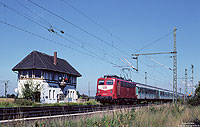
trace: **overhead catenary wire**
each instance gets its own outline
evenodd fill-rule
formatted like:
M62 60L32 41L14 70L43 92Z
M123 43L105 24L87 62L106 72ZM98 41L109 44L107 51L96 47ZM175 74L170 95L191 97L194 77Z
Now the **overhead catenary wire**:
M87 34L100 41L101 42L102 42L112 47L118 51L119 51L129 56L131 55L129 54L124 51L123 51L119 48L112 45L112 44L105 40L100 38L97 36L91 33L75 24L65 18L62 17L51 11L36 3L31 0L28 0L29 2L42 9L55 16L61 19L67 23L82 31Z
M47 25L52 26L49 22L40 16L29 8L18 0L15 0L16 2L30 12L36 16L43 21L44 24Z
M170 32L155 40L146 45L139 49L134 52L135 53L136 53L143 50L144 49L148 47L153 44L154 44L160 40L168 36L174 32L175 31L172 31Z
M89 16L84 13L80 10L65 0L62 0L64 3L79 13L86 18L91 22L106 32L111 36L111 38L115 37L117 39L121 42L125 43L125 44L129 45L128 49L129 47L132 51L132 49L137 50L135 48L131 46L130 48L130 44L129 44L113 33L109 30L107 29L96 21ZM112 41L112 47L113 45L113 39Z
M16 0L17 2L18 3L27 10L34 14L35 15L39 18L44 22L45 22L45 25L47 25L51 28L47 29L50 30L56 33L57 34L59 33L57 32L55 32L54 29L60 31L58 32L61 33L68 36L68 37L73 38L73 39L82 43L84 44L82 45L86 45L89 47L90 47L92 46L90 45L85 44L87 43L83 43L86 41L83 41L80 39L74 36L67 33L51 24L51 23L47 21L43 18L37 14L32 11L32 10L22 3L17 0ZM116 54L114 54L110 52L106 55L117 58L118 60L120 57L121 56L116 57ZM99 51L105 53L105 50L106 49L103 49L99 47L96 48L94 47L91 48L94 48ZM84 46L81 45L82 49ZM68 41L70 41L69 38ZM107 52L108 52L110 51L106 51ZM108 55L111 54L113 55ZM58 35L60 36L62 35ZM63 36L62 38L64 38Z
M161 75L166 78L167 77L170 79L168 76L156 70L155 68L151 67L147 64L139 60L139 62L140 62L147 66L148 67L149 67Z
M34 23L48 30L48 28L43 26L43 25L40 24L31 19L30 17L25 15L25 14L20 13L14 9L11 8L1 2L0 1L0 5L1 5L10 10L18 14L18 15L22 15L20 16L24 17Z
M72 43L76 46L81 47L78 45L74 42L69 39L66 38L62 36L52 29L50 29L38 23L32 19L31 18L31 17L21 13L16 10L15 10L0 2L0 5L2 5L12 11L25 18L36 24L45 29L49 31L50 32L54 33L58 36ZM81 48L90 53L99 57L101 57L99 55L94 52L93 52L82 47ZM103 60L108 61L106 59L102 58L100 59L105 59Z
M47 9L36 3L31 0L27 0L30 2L40 8L57 17L68 23L84 32L101 41L120 51L127 55L129 55L129 54L123 51L116 47L113 47L112 44L111 44L104 40L89 32L82 28L78 26L66 19L58 15ZM155 43L165 37L172 33L173 32L170 32L160 38L154 41L142 48L137 51L142 50L147 47Z
M162 84L166 84L167 82L159 80L150 76L148 78L152 81L156 81L161 83ZM135 72L134 70L134 72L143 77L145 77L145 75L139 72ZM170 82L167 83L172 84Z
M71 49L78 52L89 56L97 59L102 60L102 59L98 57L84 52L77 49L73 48L61 43L47 38L42 36L29 31L18 27L5 22L0 20L0 23L4 24L11 27L19 30L32 35L40 38L48 41L59 45L64 47L67 48ZM118 65L112 62L110 62L107 60L105 61L113 65Z
M102 53L105 53L106 52L108 56L114 57L115 58L120 59L121 56L120 56L109 51L101 48L102 47L96 46L92 46L88 44L87 43L86 41L82 41L82 40L76 37L65 32L64 34L65 34L69 37L75 40L83 43L83 46L81 47L87 46L93 48L98 51ZM110 55L111 54L113 55Z
M112 38L113 36L119 40L123 42L125 41L122 40L114 34L104 27L98 23L90 17L75 7L71 4L65 0L62 0L64 3L79 13L85 17L90 21L100 28L102 29L111 35ZM172 32L174 31L170 32L163 36L159 38L148 44L142 48L138 50L136 50L137 49L130 47L133 49L137 51L134 52L138 52L144 49L153 44L166 37L172 33L174 33Z
M165 84L167 81L171 86L171 83L167 80L164 81L166 82L162 81L159 80L155 78L150 77L152 78L150 78L153 82L153 80L158 82L162 82L160 83ZM166 78L166 75L158 71L151 67L153 70L161 75L165 78ZM139 73L141 72L137 72L133 71L136 73L140 75L140 76L144 76L146 75ZM149 67L149 65L141 61L140 62L144 64L148 67ZM131 71L132 71L132 70L131 69ZM168 77L168 76L167 75L167 77Z
M63 2L69 6L82 15L92 22L99 27L111 35L112 38L113 36L119 40L125 42L122 40L107 29L101 25L91 18L78 9L73 6L71 6L73 5L68 2L64 0L62 0ZM136 52L140 51L155 43L160 40L164 38L173 32L174 31L170 32L163 36L157 39L149 44L148 44L142 48L138 50L134 49L136 48L132 48L137 51L134 52Z
M101 25L91 18L81 11L68 2L64 0L62 0L64 3L79 13L85 17L93 23L108 33L112 35L112 33Z
M172 70L172 68L167 66L168 65L165 65L152 58L148 57L149 58L154 62L160 65L165 68L170 70L171 72Z
M110 63L113 63L111 62L106 59L104 58L106 57L102 57L102 58L97 54L96 53L86 49L82 47L81 48L90 53L96 56L101 59L101 60L106 61ZM72 41L62 36L57 33L54 33L65 40L69 41L70 42L71 42L77 46L80 46L78 45L77 45ZM116 64L115 63L115 65L116 65Z

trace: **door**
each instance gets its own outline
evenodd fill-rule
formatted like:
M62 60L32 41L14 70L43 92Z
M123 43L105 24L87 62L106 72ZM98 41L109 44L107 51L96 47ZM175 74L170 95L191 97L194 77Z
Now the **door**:
M138 92L138 87L136 85L136 95L137 97L139 93Z
M117 80L117 96L120 96L120 89L121 85L120 87L120 82L121 81Z

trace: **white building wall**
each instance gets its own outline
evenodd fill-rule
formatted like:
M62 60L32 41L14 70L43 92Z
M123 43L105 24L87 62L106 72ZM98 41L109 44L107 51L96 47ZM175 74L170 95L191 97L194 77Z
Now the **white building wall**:
M22 95L22 89L26 83L31 82L35 85L32 87L34 87L39 84L40 92L40 102L43 103L55 103L72 102L76 102L77 98L78 98L75 86L67 85L63 88L61 88L58 84L54 83L47 83L45 80L41 79L27 79L23 78L25 79L19 79L18 82L18 97L20 98L24 97ZM61 100L60 98L61 96Z

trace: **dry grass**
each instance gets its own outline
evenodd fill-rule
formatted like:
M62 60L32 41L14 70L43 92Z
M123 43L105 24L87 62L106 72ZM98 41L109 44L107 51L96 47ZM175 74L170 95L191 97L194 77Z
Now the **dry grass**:
M163 106L159 106L153 107L143 108L135 113L135 118L133 122L132 120L133 125L139 127L161 127L159 126L166 127L176 127L182 125L182 123L186 123L192 121L197 118L199 119L200 117L200 107L191 107L180 105L176 105L168 104Z
M144 107L140 109L134 110L136 109L128 110L121 110L99 115L97 114L96 116L90 117L85 116L84 118L79 118L75 120L68 120L60 118L61 119L53 120L44 120L31 123L28 123L29 126L36 127L47 127L45 126L52 127L65 127L63 126L70 127L80 127L78 126L85 127L177 127L183 124L184 123L191 122L196 119L200 119L200 106L198 107L190 107L186 105L180 105L167 104L160 106ZM15 125L23 127L23 126L27 126L27 123L16 123Z
M8 102L13 103L15 101L14 98L0 98L0 102Z
M61 103L45 104L37 103L30 100L23 99L19 99L5 98L0 98L0 107L35 107L50 106L61 106L76 105L95 105L100 104L100 103L94 100L91 100L83 102L71 102Z

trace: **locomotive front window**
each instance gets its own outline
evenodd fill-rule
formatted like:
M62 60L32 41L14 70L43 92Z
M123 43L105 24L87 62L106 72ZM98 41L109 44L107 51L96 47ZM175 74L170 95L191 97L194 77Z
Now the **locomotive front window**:
M107 85L113 85L113 80L107 80Z
M104 80L99 80L99 85L104 85Z

